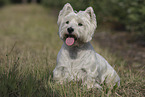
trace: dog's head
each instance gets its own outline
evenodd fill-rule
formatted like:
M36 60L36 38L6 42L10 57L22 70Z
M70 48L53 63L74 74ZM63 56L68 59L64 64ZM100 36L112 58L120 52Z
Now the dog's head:
M92 38L93 35L96 28L96 17L95 15L92 7L88 7L85 11L74 12L72 7L68 2L67 5L66 3L61 11L60 11L57 23L58 23L59 29L59 33L58 31L59 37L69 46L73 46L81 44L79 43L84 43L89 42Z

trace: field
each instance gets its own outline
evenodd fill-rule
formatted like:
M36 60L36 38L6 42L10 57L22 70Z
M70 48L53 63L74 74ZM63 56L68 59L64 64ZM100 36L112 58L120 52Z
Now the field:
M106 58L109 62L115 69L118 73L121 79L121 86L114 91L109 90L105 87L101 91L97 89L87 90L86 91L86 87L81 87L80 83L74 82L68 83L63 85L55 84L52 79L52 72L55 67L56 61L56 57L58 52L61 47L62 43L57 34L58 30L57 23L57 17L55 13L54 15L54 10L50 8L46 10L46 9L39 5L10 5L0 9L0 97L94 97L98 96L104 97L108 96L119 97L117 96L126 97L141 97L145 96L145 78L141 74L140 69L136 74L132 68L129 68L124 60L115 56L115 54L109 53L108 49L99 47L97 41L91 41L96 51Z

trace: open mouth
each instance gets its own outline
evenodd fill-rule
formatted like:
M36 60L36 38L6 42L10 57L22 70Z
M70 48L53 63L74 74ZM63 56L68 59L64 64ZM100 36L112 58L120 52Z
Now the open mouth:
M77 36L73 34L65 34L64 38L65 40L66 45L71 46L75 43L76 40L77 42Z

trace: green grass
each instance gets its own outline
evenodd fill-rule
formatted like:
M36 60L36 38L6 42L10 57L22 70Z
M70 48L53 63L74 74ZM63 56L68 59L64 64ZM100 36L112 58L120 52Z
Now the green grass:
M58 17L52 14L53 9L46 9L38 5L15 5L11 6L7 6L0 9L0 97L94 97L99 96L103 97L110 96L116 97L120 96L127 97L133 97L131 96L138 97L145 96L144 91L145 86L145 81L144 77L140 75L140 71L134 74L132 69L127 67L127 65L124 61L117 57L113 54L109 53L107 49L101 49L98 45L94 40L92 43L96 51L105 57L114 68L115 65L115 69L118 73L121 79L121 86L114 91L115 92L108 91L106 87L100 91L98 89L86 90L86 87L82 87L80 82L71 82L64 85L55 84L52 80L52 72L55 67L56 61L56 57L59 50L61 48L62 42L57 35L58 29L56 22Z

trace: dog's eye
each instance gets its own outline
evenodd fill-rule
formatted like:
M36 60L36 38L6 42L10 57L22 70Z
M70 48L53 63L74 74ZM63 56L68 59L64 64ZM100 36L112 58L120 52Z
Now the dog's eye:
M83 24L82 23L78 23L78 26L83 26Z
M66 24L69 24L69 21L66 21Z

